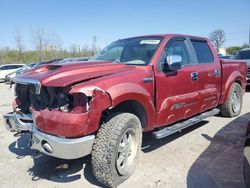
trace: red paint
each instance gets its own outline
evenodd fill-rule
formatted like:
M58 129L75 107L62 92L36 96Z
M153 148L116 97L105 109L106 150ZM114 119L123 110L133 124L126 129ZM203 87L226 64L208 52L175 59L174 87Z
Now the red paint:
M148 121L145 131L154 129L154 128L167 125L182 119L187 118L196 114L215 107L224 102L231 86L233 82L237 81L241 83L244 90L246 86L246 64L235 60L219 60L213 47L209 40L208 43L214 57L214 64L203 64L186 66L174 73L163 73L157 69L157 63L166 45L172 37L180 36L187 37L184 35L159 35L164 37L158 49L152 59L149 65L145 66L132 66L100 61L94 62L89 62L67 65L63 65L59 68L54 70L49 70L47 65L28 72L20 77L39 80L43 86L58 87L63 87L71 84L78 83L72 86L70 93L84 93L88 96L93 96L87 112L78 114L67 113L54 110L50 111L47 109L40 111L32 110L35 117L37 128L50 134L68 137L73 137L95 133L98 129L101 115L103 111L114 107L122 102L129 100L134 100L140 103L145 109ZM189 79L192 72L199 72L199 82L194 82ZM215 77L213 74L215 69L221 70L221 77ZM152 78L153 82L144 83L143 78ZM179 108L184 103L185 107Z
M88 113L75 114L71 113L65 113L57 110L53 110L51 111L47 109L39 111L32 110L32 113L34 117L35 121L36 128L44 132L46 132L50 134L55 135L66 137L77 137L86 134L87 127L89 124L88 117Z

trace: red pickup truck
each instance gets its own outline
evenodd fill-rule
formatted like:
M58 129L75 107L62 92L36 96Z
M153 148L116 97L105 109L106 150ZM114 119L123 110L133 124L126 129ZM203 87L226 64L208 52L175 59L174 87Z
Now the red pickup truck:
M219 60L211 42L205 38L184 35L166 34L134 37L115 41L86 62L78 62L67 64L51 64L40 67L14 78L16 99L13 104L13 112L3 116L7 130L16 131L27 131L32 134L31 147L45 154L59 158L68 159L79 158L91 154L93 173L99 182L107 186L116 186L128 178L135 170L142 139L142 132L152 131L153 136L157 139L167 136L194 124L208 117L219 113L223 116L230 117L239 115L241 111L242 99L246 85L247 68L246 63L235 60Z

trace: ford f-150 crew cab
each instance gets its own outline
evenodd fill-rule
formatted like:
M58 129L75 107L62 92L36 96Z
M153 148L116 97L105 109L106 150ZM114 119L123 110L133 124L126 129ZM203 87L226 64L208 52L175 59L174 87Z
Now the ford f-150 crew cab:
M140 148L142 139L142 132L152 131L153 136L157 139L170 135L196 123L208 117L219 113L223 116L230 117L239 115L241 111L242 99L246 85L247 67L245 62L234 60L219 60L211 43L207 38L173 34L134 37L115 41L87 61L65 64L51 64L36 68L14 78L16 99L13 103L13 112L3 116L7 130L16 131L25 131L31 134L31 147L45 154L64 159L75 159L91 154L92 167L93 173L99 182L107 186L113 187L118 185L128 178L134 171L138 158L138 152Z

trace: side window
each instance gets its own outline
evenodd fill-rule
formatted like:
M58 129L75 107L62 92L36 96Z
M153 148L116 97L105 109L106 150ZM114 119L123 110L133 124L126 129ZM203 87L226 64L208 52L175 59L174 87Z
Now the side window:
M174 55L176 55L181 56L182 60L182 65L190 64L190 56L187 48L185 44L184 40L175 40L168 43L165 49L165 53L162 54L160 58L160 62L162 63L166 60L167 56Z
M213 63L214 61L213 55L206 41L191 41L192 44L194 48L198 61L199 64L208 63Z

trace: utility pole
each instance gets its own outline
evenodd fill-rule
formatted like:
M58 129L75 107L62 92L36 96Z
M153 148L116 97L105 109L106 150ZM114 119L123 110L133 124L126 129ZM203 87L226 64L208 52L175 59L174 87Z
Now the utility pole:
M96 36L93 36L92 47L92 55L94 55L96 51L96 40L97 42Z
M249 28L249 48L250 46L250 26Z

